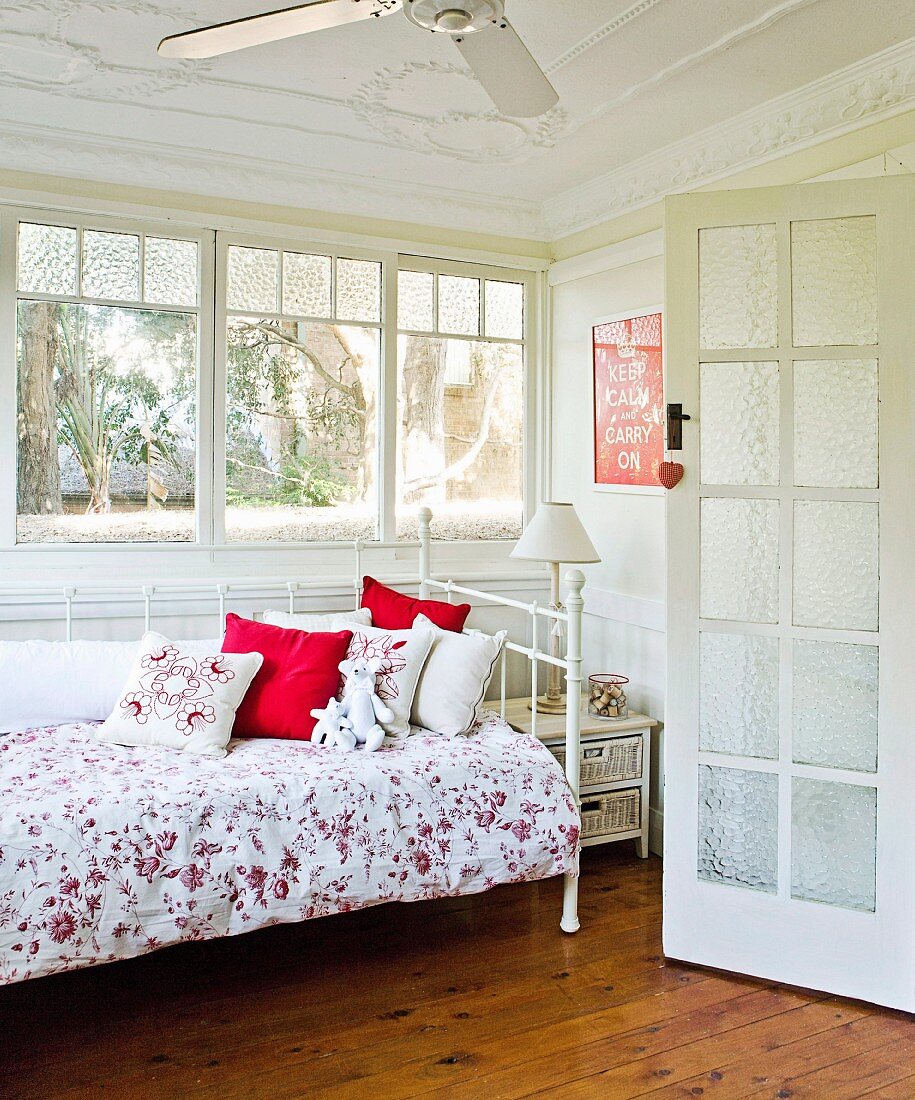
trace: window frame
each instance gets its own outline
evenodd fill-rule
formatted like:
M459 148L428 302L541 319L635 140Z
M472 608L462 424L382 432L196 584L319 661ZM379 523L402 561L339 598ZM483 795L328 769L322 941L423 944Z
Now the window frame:
M397 242L278 224L240 223L214 216L139 208L116 214L9 201L0 195L0 334L0 396L0 563L38 566L42 557L90 567L103 561L154 575L162 554L183 556L187 563L264 565L279 568L300 562L304 550L329 560L326 552L352 548L352 542L225 542L225 433L226 321L231 313L225 301L228 245L269 248L279 250L381 262L381 321L363 323L381 330L381 364L378 401L378 508L377 541L366 544L397 555L396 508L398 361L397 273L402 269L471 277L524 284L524 332L522 340L491 338L494 342L517 343L524 347L523 474L523 515L525 523L537 506L549 439L549 422L546 399L549 382L544 366L542 322L546 279L542 262L517 256L518 267L488 262L490 257L459 259L429 256ZM175 312L196 312L198 320L197 404L198 409L195 502L195 538L194 542L17 543L17 305L20 299L68 301ZM199 246L199 299L196 309L17 291L17 241L20 221L196 241ZM467 540L448 543L458 560L502 561L511 540ZM486 340L485 336L444 335L451 339ZM461 255L462 249L442 249L446 253ZM486 323L481 307L481 331Z

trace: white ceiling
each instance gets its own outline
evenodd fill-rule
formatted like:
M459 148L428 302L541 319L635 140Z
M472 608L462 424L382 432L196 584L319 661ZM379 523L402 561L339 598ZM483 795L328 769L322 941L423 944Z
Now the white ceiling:
M154 47L164 35L281 6L282 0L13 0L0 10L0 157L8 167L248 198L533 236L563 233L752 160L915 105L915 6L911 0L529 0L507 0L508 14L560 93L560 105L540 120L514 120L499 116L446 37L423 33L398 14L199 63L158 59Z

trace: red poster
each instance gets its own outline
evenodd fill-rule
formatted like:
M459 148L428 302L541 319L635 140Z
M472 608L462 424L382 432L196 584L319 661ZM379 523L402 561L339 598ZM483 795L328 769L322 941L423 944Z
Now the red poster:
M658 487L657 470L663 459L663 407L662 320L660 312L597 324L593 329L595 464L596 485L641 486Z

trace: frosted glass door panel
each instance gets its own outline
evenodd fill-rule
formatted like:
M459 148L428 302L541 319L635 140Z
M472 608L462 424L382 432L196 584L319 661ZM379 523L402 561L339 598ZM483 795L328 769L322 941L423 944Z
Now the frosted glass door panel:
M700 567L701 613L703 618L766 623L775 623L778 617L778 582L779 574L778 519L778 501L715 497L703 499L701 505Z
M878 483L878 364L876 359L849 359L845 360L808 360L794 362L794 450L795 484L799 486L860 488L876 488Z
M793 760L800 763L868 772L876 772L878 733L878 648L874 646L798 639L793 644Z
M701 479L705 484L738 485L777 485L779 481L779 372L777 362L732 362L728 363L703 363L700 367L700 412L701 420L700 461Z
M699 879L774 893L777 888L778 778L772 774L702 765L699 769L699 836L697 872Z
M873 787L794 777L792 787L792 897L873 912L875 906L876 880L876 791Z
M875 345L878 337L877 292L876 219L871 216L793 222L791 229L793 328L795 346Z
M776 346L778 333L777 256L775 225L762 224L701 229L699 238L700 347L708 349L737 348L767 348Z
M700 636L700 750L771 759L778 757L779 646L777 638L704 632Z
M878 626L879 563L878 504L864 502L796 501L794 507L794 624L804 626L875 631Z

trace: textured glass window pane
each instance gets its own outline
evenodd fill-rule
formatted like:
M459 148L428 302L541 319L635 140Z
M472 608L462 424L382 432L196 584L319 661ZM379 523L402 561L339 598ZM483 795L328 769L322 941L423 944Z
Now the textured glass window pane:
M700 637L700 750L774 759L778 756L779 648L777 638L703 632Z
M381 317L381 264L377 262L347 259L337 259L337 285L336 316L342 320L365 321L379 321Z
M777 270L775 225L766 224L702 229L699 236L700 288L700 346L707 349L732 348L765 348L777 346Z
M145 243L145 301L164 304L192 306L198 304L198 246L196 242L151 237L147 237Z
M820 501L796 501L794 513L794 623L798 625L845 629L876 630L878 625L879 552L878 509L877 503Z
M705 618L770 623L778 621L778 588L779 566L777 501L721 498L704 498L701 503L701 615Z
M74 228L26 223L19 225L18 286L20 290L51 294L75 295L77 290L76 280L77 262L77 232Z
M486 280L485 285L485 319L486 335L490 337L510 339L519 339L523 338L524 316L524 284Z
M400 270L398 274L398 328L421 331L431 331L435 328L434 307L434 288L435 276L431 273Z
M876 220L873 216L793 222L791 232L793 318L794 346L845 345L876 345L878 336L877 306Z
M414 540L417 536L417 509L424 504L432 507L435 538L463 540L518 539L522 526L524 447L524 362L522 345L492 341L451 339L402 334L398 339L398 398L399 420L397 487L397 538Z
M796 762L868 772L876 772L878 728L878 650L876 646L817 641L795 640L793 656L793 758Z
M140 299L140 239L137 235L86 230L83 234L82 295L88 297L135 301Z
M699 818L698 877L705 880L750 888L772 893L777 890L778 779L776 775L736 769L699 765Z
M729 363L702 363L700 369L701 451L700 457L701 478L706 484L749 485L777 485L779 481L779 372L777 362L733 362Z
M792 897L844 907L871 911L875 910L876 868L876 790L872 787L795 777L792 784Z
M228 247L227 294L227 307L231 310L278 313L278 253L274 250L235 246Z
M801 486L876 487L878 483L878 365L876 359L796 361L794 365L794 448L795 484Z
M195 314L96 304L20 301L18 311L18 415L23 428L17 440L17 542L35 544L187 542L195 539L196 400L198 328ZM97 423L98 431L84 430L87 423Z
M480 333L480 280L471 278L440 275L439 280L439 330L448 333L475 335Z
M302 316L330 318L332 314L331 299L332 264L330 256L285 252L283 258L283 313Z
M228 542L267 543L369 539L376 538L378 406L381 342L379 329L352 324L230 317L227 334L226 425L226 533Z

